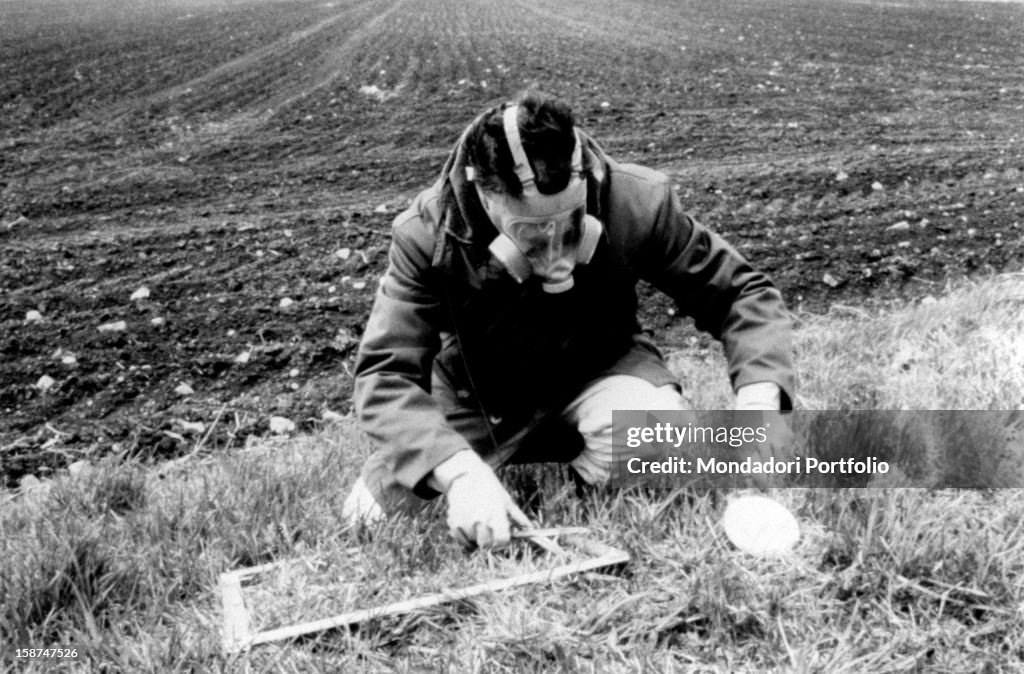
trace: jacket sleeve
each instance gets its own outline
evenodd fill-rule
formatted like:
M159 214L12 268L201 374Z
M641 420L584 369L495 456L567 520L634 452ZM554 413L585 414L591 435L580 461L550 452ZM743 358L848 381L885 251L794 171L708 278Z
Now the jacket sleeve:
M434 468L455 453L471 447L446 421L443 410L430 394L432 365L440 346L439 327L445 310L443 297L432 280L431 261L436 235L427 229L415 205L396 219L386 272L381 279L357 356L354 389L354 406L361 425L377 449L384 453L386 464L399 483L423 496L432 494L423 481Z
M779 291L764 273L754 270L741 254L718 235L703 226L683 211L677 195L666 179L658 184L659 194L654 201L659 204L649 234L640 245L641 270L644 278L674 299L681 311L694 318L697 327L721 341L728 363L729 376L734 391L747 384L772 381L782 389L782 409L791 409L795 386L791 320Z

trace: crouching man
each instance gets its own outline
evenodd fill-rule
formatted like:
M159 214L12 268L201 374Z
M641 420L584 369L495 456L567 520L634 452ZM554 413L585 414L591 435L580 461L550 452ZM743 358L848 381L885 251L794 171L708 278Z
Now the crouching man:
M567 462L587 484L606 483L612 470L613 409L682 410L680 387L655 346L642 334L637 318L636 282L644 278L673 299L682 312L723 343L738 409L789 409L793 393L790 322L779 291L722 239L685 214L666 176L651 169L615 161L577 127L566 103L529 91L516 101L484 112L464 131L437 180L395 220L387 270L381 281L357 357L354 400L359 422L376 447L344 505L349 521L371 521L444 493L451 534L466 546L499 546L509 542L511 526L530 524L492 470L508 462Z

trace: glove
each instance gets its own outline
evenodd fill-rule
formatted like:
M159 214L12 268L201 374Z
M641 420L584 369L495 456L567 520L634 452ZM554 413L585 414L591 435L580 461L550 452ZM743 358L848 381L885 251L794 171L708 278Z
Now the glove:
M743 425L754 425L753 420L757 421L756 425L766 428L767 442L758 442L751 453L752 457L764 463L771 459L782 462L794 460L794 446L795 438L787 417L780 412L781 402L781 388L772 382L759 382L742 386L736 393L736 410L740 412L737 416L737 420L744 419ZM766 486L767 482L765 477L755 477L755 482L765 483L759 486ZM763 411L755 415L754 411Z
M777 411L767 411L762 414L766 429L767 441L763 443L758 443L758 452L762 461L773 458L777 461L790 461L794 459L795 443L795 437L787 416Z
M446 495L448 503L447 523L452 537L469 550L475 546L482 548L501 547L509 543L511 536L511 522L527 529L532 525L528 518L517 506L489 466L472 450L464 450L454 455L434 469L431 485L440 488Z

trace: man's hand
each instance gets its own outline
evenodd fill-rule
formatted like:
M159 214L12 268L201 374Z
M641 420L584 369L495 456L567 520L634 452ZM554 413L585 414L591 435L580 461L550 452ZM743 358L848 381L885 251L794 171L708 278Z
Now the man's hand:
M748 435L751 431L757 435L741 449L740 460L748 458L764 466L769 463L787 463L795 460L795 438L789 422L788 416L779 411L741 410L734 412L733 423L737 428L742 428ZM789 471L780 472L783 477L769 473L758 472L750 474L749 479L756 487L784 486L784 477Z
M763 443L758 443L758 452L762 462L771 459L784 462L793 460L795 448L795 437L787 417L778 411L767 411L762 413L766 431L767 441Z
M501 547L510 542L512 522L526 528L532 526L526 515L519 509L489 466L470 450L465 450L454 455L434 469L431 484L445 492L448 503L447 523L452 537L465 547L470 548L477 546L482 548Z
M792 461L794 457L794 435L787 418L779 410L781 406L781 391L778 385L771 382L759 382L743 386L736 392L736 401L737 419L749 419L751 426L756 425L765 428L766 442L758 442L752 453L753 458L763 462L773 459L780 462ZM754 481L764 481L763 477Z

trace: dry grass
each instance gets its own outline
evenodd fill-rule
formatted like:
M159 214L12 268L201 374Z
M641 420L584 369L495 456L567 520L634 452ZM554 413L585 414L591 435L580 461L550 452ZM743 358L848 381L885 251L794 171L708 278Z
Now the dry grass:
M59 478L45 495L17 499L0 507L0 637L7 646L74 644L89 655L79 671L510 671L1004 671L1024 668L1024 501L1017 490L962 491L886 490L779 490L773 495L798 513L804 535L791 557L763 561L739 554L725 540L718 521L729 495L720 491L599 490L577 497L560 466L510 467L502 476L537 520L549 524L589 526L608 542L631 551L633 561L618 575L595 575L533 586L286 643L263 646L232 658L221 653L217 576L223 571L275 560L320 560L341 572L354 549L374 555L373 580L411 595L433 583L460 585L467 574L508 563L500 554L464 556L444 535L439 509L368 532L351 532L340 523L341 502L368 447L350 425L342 424L309 437L269 441L230 454L202 457L166 470L110 460L86 478ZM1024 398L1024 280L1016 275L958 288L935 303L876 316L851 311L801 319L798 338L802 376L802 406L817 408L1016 409ZM726 402L718 356L675 354L696 407L715 408ZM292 592L286 620L320 617L332 600L322 588L306 597ZM26 671L48 671L50 663L36 662Z

